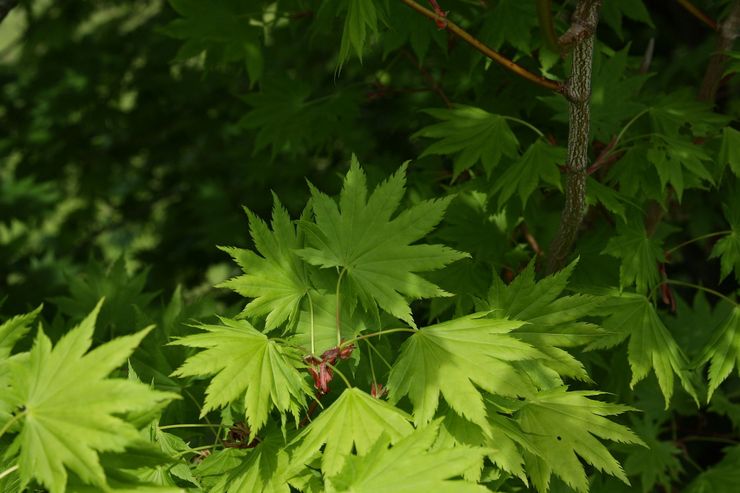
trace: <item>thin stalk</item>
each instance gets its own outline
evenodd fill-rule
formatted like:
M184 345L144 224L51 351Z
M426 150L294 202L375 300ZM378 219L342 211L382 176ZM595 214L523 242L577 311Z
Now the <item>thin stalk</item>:
M718 31L718 26L717 22L702 11L699 8L692 4L690 0L676 0L683 8L697 19L714 31Z
M685 246L695 242L714 237L718 236L727 235L733 232L730 230L726 230L707 234L696 237L681 243L665 251L665 254L668 255L680 249Z
M399 0L403 3L422 15L433 21L437 21L444 22L446 29L467 43L487 57L505 68L515 74L546 89L559 93L563 92L564 86L562 82L549 79L533 73L505 57L486 45L453 22L443 17L421 5L413 0Z
M218 430L214 432L215 440L216 438L216 443L223 445L220 435L220 430L222 427L222 425L213 425L210 421L207 416L204 415L203 418L206 422L208 424L214 427L217 426ZM194 403L200 412L202 412L202 408L198 400L188 391L184 389L183 393L188 396L190 400Z
M372 356L371 352L368 352L368 359L370 367L371 373L372 382L375 384L377 383ZM370 343L366 340L365 339L365 343L370 347Z
M533 125L521 119L509 116L502 115L503 119L518 123L529 128L535 132L540 138L545 138L545 134Z
M167 425L157 427L161 430L173 429L184 428L220 428L222 425L204 424L174 424L172 425Z
M390 369L392 368L392 365L389 363L372 343L370 343L369 339L364 339L365 343L372 349L383 363Z
M336 288L336 308L335 312L336 324L337 346L341 345L341 316L340 307L341 309L340 300L340 292L341 282L344 275L346 271L346 268L343 268L338 278Z
M20 413L19 413L14 416L9 420L7 421L0 431L0 437L1 437L17 422L24 416L25 416L26 412L25 411Z
M734 306L738 306L738 303L727 296L715 290L706 287L691 283L667 279L659 283L654 290L658 288L661 284L667 284L687 287L706 292L715 296L729 303Z
M699 90L698 100L714 104L717 92L724 76L725 68L728 59L727 52L732 50L735 40L740 34L740 0L735 0L731 10L729 16L717 26L718 35L714 53L712 54Z
M622 129L615 139L614 147L616 147L619 143L626 132L630 127L633 124L642 116L647 113L652 109L650 108L645 108L645 109L636 114Z
M315 343L314 320L314 309L310 292L307 293L309 305L310 327L310 352L313 356L315 353Z
M552 11L552 4L551 0L536 0L537 11L540 28L540 31L549 48L557 53L560 52L560 47L554 26Z
M4 471L0 473L0 480L11 474L17 470L18 470L19 466L17 463L16 465L12 466Z
M340 377L344 382L346 384L347 388L351 388L353 387L347 378L336 366L331 364L327 362L327 364L334 372L340 376Z
M342 343L342 346L346 346L354 343L358 341L367 339L373 337L381 336L386 334L402 332L409 332L414 333L418 331L418 329L406 328L398 328L392 329L384 330L373 333L361 335L349 340Z
M183 451L175 455L174 458L178 458L189 453L196 452L202 450L206 450L211 449L215 447L215 445L205 445L203 446L195 447L190 449L186 451Z

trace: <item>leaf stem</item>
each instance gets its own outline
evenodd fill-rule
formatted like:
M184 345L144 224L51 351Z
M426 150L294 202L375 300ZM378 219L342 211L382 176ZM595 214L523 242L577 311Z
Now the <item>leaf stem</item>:
M9 420L7 421L0 431L0 437L1 437L17 422L26 414L26 410L15 415Z
M346 384L347 388L351 388L353 387L347 378L336 366L331 364L327 362L327 365L335 372L336 372L344 382Z
M0 473L0 480L11 474L17 470L18 470L19 466L17 463L16 465L12 466L4 471Z
M307 295L309 304L310 326L310 351L312 355L315 354L315 343L314 320L314 309L310 292L308 292Z
M173 429L184 428L220 428L222 425L206 424L172 424L174 425L157 426L161 430Z
M633 124L641 117L652 109L649 107L644 109L638 113L631 119L625 125L616 137L615 142L613 148L616 148L622 138L626 132L630 127Z
M173 457L176 458L180 458L180 457L189 453L196 452L202 450L206 450L214 448L216 446L213 444L211 445L207 445L196 447L190 448L189 450L180 452Z
M690 0L676 0L683 8L697 19L714 31L718 31L718 26L717 22L702 11L699 8L692 4Z
M376 354L379 358L388 368L388 369L392 369L392 365L387 361L374 345L370 343L369 339L364 339L364 340L368 345Z
M343 268L338 278L336 288L336 309L335 313L336 323L337 347L341 345L341 316L340 307L341 309L340 300L340 290L341 282L346 271L346 268Z
M540 131L540 130L530 123L518 118L504 115L500 115L503 119L518 123L527 127L534 131L540 138L545 138L544 133Z
M368 352L368 358L371 374L371 376L373 384L376 384L377 382L373 361L372 354L371 352ZM365 340L365 343L370 347L371 345L368 340Z
M445 22L445 28L452 33L495 62L519 76L542 87L563 94L564 86L562 82L549 79L531 72L523 67L510 60L489 47L447 18L442 18L435 12L426 8L418 3L414 0L400 0L405 4L422 15L435 22L440 21Z
M367 339L371 337L381 336L387 334L401 332L409 332L414 333L418 331L418 329L404 328L397 328L393 329L383 330L377 332L361 335L347 341L345 341L340 345L345 346L353 343L358 341Z
M681 248L692 243L713 237L720 236L732 233L732 230L726 230L707 234L696 237L681 243L665 251L665 254L668 255Z
M734 306L738 306L738 303L727 296L713 289L702 286L695 284L686 282L667 279L657 285L655 289L663 284L668 284L687 287L693 288L702 291L706 292L724 300Z

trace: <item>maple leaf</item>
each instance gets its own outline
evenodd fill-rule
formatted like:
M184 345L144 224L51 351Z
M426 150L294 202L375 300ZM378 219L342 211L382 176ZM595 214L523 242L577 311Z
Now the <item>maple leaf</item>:
M525 323L510 334L533 346L549 357L549 360L535 362L549 366L561 375L574 377L584 381L591 381L581 362L560 347L573 347L588 344L605 336L607 331L592 323L579 320L593 313L603 300L599 297L585 294L561 296L576 265L577 260L558 272L535 282L534 261L530 263L507 287L498 276L494 276L493 283L489 291L487 300L489 309L503 311L502 316Z
M740 177L740 131L734 129L728 126L723 129L721 146L719 160L721 165L729 164L731 169L736 176Z
M647 298L642 295L624 292L607 299L601 308L608 317L602 322L602 326L616 334L590 344L589 349L610 347L629 337L628 358L632 374L630 385L632 389L640 381L646 377L651 369L655 371L665 402L666 409L668 408L673 391L674 375L678 376L681 385L698 404L698 398L693 381L694 377L689 370L689 362Z
M530 2L519 2L515 0L502 0L496 4L495 8L491 14L487 16L480 36L482 40L495 49L501 48L505 42L521 51L525 53L529 52L532 42L532 36L531 32L538 24L537 16L534 4Z
M39 307L31 312L13 317L0 324L0 364L2 364L6 358L8 358L14 346L21 338L27 334L31 327L31 323L34 321L43 307Z
M542 139L538 139L525 152L518 161L514 162L495 182L490 194L498 194L498 205L500 209L516 191L524 207L528 200L541 181L548 183L560 190L561 188L559 165L564 163L567 152L565 148L551 145Z
M75 473L80 480L100 488L106 488L106 476L99 458L100 452L121 452L140 439L138 429L118 416L126 412L141 411L157 406L161 401L180 397L175 394L153 390L146 385L130 380L105 377L124 363L152 327L130 335L114 339L90 351L96 319L102 304L102 299L91 313L77 326L64 335L53 348L50 340L40 329L27 357L11 359L8 363L10 389L2 394L2 399L18 411L16 417L20 423L20 431L11 448L21 447L18 462L22 490L33 478L54 493L64 493L67 482L67 468Z
M265 330L269 331L278 327L287 320L291 323L295 321L299 310L301 302L310 287L304 265L293 251L302 246L302 239L291 222L288 212L275 196L272 217L272 232L265 222L248 210L246 210L249 219L251 235L258 253L248 250L230 247L219 247L237 262L245 274L229 280L218 285L235 291L241 295L253 299L245 307L241 314L252 317L261 317L266 315Z
M512 362L545 357L540 351L512 336L511 331L521 326L524 322L487 318L487 313L478 313L423 328L416 332L403 343L400 356L392 367L388 382L389 398L393 403L407 394L414 408L414 420L416 424L425 424L433 418L439 403L440 393L455 412L487 430L487 416L483 396L476 386L488 392L512 397L529 395L535 390L531 383L513 367Z
M276 77L262 85L261 91L248 94L241 98L252 107L238 123L247 130L256 131L254 154L270 146L272 159L281 151L292 156L321 146L344 132L346 128L351 127L359 112L359 92L345 88L333 88L330 93L316 97L312 95L312 87L301 80L293 80L286 77Z
M650 148L647 153L647 160L655 166L663 188L669 183L674 187L680 203L685 188L702 187L704 180L713 184L713 178L702 162L711 161L711 157L698 146L684 139L665 136L657 136L652 139Z
M619 222L617 228L617 234L610 239L602 253L605 253L620 259L620 285L623 289L635 283L637 293L646 293L661 281L657 265L665 260L660 238L656 235L648 236L644 226L641 221Z
M709 377L709 383L707 401L709 402L714 392L718 387L730 374L737 364L740 372L740 307L735 306L727 319L719 328L699 359L701 364L710 362Z
M736 279L740 279L740 199L738 193L731 193L728 203L723 205L724 214L731 228L730 234L717 241L712 250L709 258L720 258L720 265L721 281L734 271Z
M307 464L320 448L325 445L321 459L321 468L324 476L331 476L340 471L347 457L355 450L360 455L366 454L381 436L385 435L394 443L404 436L412 432L413 428L409 422L410 417L400 410L381 400L374 398L358 388L350 388L345 390L337 400L320 414L292 443L299 443L291 459L294 463Z
M244 61L250 78L254 82L261 78L264 62L260 47L259 37L260 31L248 21L252 10L240 2L231 0L212 2L207 5L197 0L170 0L170 4L182 17L171 22L162 29L165 34L186 41L177 54L178 60L187 60L206 51L211 62L219 63Z
M324 268L341 268L340 279L344 273L349 285L349 300L359 299L365 308L372 311L380 308L414 326L408 301L403 297L420 298L450 296L447 292L414 273L439 269L468 255L441 245L409 245L423 237L439 223L452 197L423 201L405 210L391 219L403 196L405 183L405 165L391 177L379 185L368 198L366 178L355 157L345 178L339 201L339 209L335 200L311 187L315 223L302 222L310 248L299 249L296 253L309 263Z
M687 493L735 493L740 482L740 446L733 446L724 449L724 457L719 463L697 475L684 491Z
M507 123L506 117L490 113L476 107L457 105L451 109L428 109L424 111L442 122L422 128L412 136L439 139L425 150L421 156L434 155L455 155L453 173L454 178L480 161L488 175L498 165L504 155L515 159L518 155L519 142Z
M527 467L534 484L542 492L547 491L551 474L556 474L569 486L579 492L588 492L587 476L578 456L599 470L616 477L629 485L628 480L620 465L598 438L624 443L645 445L629 428L609 420L606 416L617 415L634 409L627 406L612 404L590 399L604 393L595 391L568 391L566 386L539 392L526 400L523 406L516 412L515 417L542 457L525 452Z
M437 420L424 427L416 430L389 448L389 441L385 438L378 439L369 450L347 459L341 472L329 478L326 492L333 493L343 492L364 493L384 492L391 493L408 493L425 491L439 493L483 493L489 491L485 486L472 484L455 478L480 461L483 455L483 449L465 446L441 449L434 446L441 422Z
M642 0L622 0L618 2L605 2L601 8L600 14L600 18L616 32L620 39L623 39L622 28L622 21L624 16L643 23L651 27L655 27L649 13Z
M498 413L488 400L486 404L488 415L488 425L486 430L465 419L449 409L442 413L443 419L439 437L436 443L436 448L445 448L450 449L461 444L469 446L484 448L487 459L500 468L516 476L526 484L528 483L527 477L523 467L524 461L521 449L536 453L534 447L530 445L528 436L521 429L518 423L509 417ZM473 467L463 475L467 479L478 479L483 465L481 461L477 468Z
M283 416L287 411L298 419L301 410L305 405L305 397L313 394L296 367L301 366L300 355L296 350L269 339L245 320L232 320L223 318L220 325L197 325L204 333L177 338L170 344L206 349L188 358L173 374L182 377L215 375L208 386L201 416L205 415L210 411L227 405L243 398L243 407L251 433L256 433L266 423L270 409L274 406Z
M659 484L665 491L670 491L671 482L677 479L683 469L678 457L681 452L672 441L664 441L659 438L661 430L656 422L645 419L637 422L634 427L646 444L647 448L637 448L629 454L624 464L625 470L629 476L639 475L643 493L656 490L655 485Z
M374 0L350 0L346 2L346 8L347 12L342 35L339 53L339 58L338 62L340 67L349 57L351 51L354 51L358 58L362 61L365 44L369 36L378 32L378 23L382 15L382 11L378 12Z

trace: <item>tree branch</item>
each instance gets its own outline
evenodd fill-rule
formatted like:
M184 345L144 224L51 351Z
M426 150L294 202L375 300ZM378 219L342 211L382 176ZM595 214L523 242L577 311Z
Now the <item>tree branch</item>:
M550 246L548 253L547 271L551 273L562 268L575 240L586 210L586 186L590 124L590 105L594 36L598 20L598 16L601 0L579 0L574 13L571 27L561 38L561 46L565 37L566 43L573 43L573 50L571 74L567 82L565 93L569 101L569 124L568 151L566 167L567 176L566 180L565 201L557 233Z
M552 13L552 4L551 0L536 0L537 11L540 28L543 38L548 46L555 52L560 52L561 48L555 31Z
M565 87L562 82L549 79L531 72L495 51L445 17L439 15L433 11L426 8L413 0L401 0L404 4L433 21L438 22L446 29L467 43L493 61L519 76L544 88L557 92L562 93Z
M736 0L728 17L718 26L717 30L719 34L715 50L711 57L704 76L698 95L698 100L706 102L714 102L716 98L716 94L723 76L726 62L728 58L726 52L732 49L735 40L740 33L740 0Z
M690 0L676 0L684 9L711 29L716 31L718 28L717 22L702 11L694 5L692 4Z

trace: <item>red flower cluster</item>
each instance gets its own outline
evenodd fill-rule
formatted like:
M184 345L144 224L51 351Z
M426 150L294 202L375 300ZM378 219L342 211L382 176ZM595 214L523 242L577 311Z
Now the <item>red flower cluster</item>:
M324 395L328 393L329 389L328 385L333 378L333 371L331 367L338 359L345 360L350 357L355 347L352 343L345 346L339 346L326 350L321 356L321 360L312 355L307 355L304 361L310 365L308 370L314 381L315 388L318 390L318 395Z

